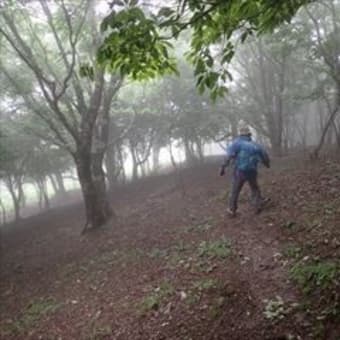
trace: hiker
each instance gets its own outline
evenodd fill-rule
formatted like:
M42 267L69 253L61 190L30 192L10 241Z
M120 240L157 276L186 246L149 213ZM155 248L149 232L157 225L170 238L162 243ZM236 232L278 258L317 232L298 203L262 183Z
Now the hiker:
M259 186L257 180L257 166L259 161L263 163L268 169L270 166L270 160L268 154L262 146L252 141L250 128L246 127L241 127L239 133L241 134L231 143L227 149L227 154L224 162L220 169L220 176L225 175L225 168L233 161L234 170L233 168L232 184L229 199L229 205L227 211L232 218L236 215L238 204L238 198L243 186L246 181L250 187L252 196L251 197L252 204L255 208L255 212L259 213L264 205L268 200L262 198Z

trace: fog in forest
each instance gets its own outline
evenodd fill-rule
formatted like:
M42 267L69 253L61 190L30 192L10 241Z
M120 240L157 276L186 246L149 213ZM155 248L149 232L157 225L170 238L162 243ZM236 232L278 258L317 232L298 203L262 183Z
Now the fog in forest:
M340 340L340 293L340 190L340 0L0 0L0 340L259 340Z
M81 186L77 183L81 161L79 154L83 143L92 144L87 152L97 159L97 165L91 165L98 176L104 178L108 190L114 190L116 184L159 172L161 168L187 163L202 162L207 154L223 154L223 148L237 132L240 124L250 125L256 140L269 147L272 155L281 156L290 152L319 153L323 146L329 147L340 145L339 121L338 117L340 48L337 34L340 11L339 1L329 1L300 10L290 23L275 29L273 34L249 39L238 48L228 68L232 79L225 82L227 92L223 98L212 101L208 92L199 95L192 67L185 56L188 45L189 30L176 41L173 53L178 59L179 75L159 77L150 81L138 82L112 74L97 74L94 80L79 76L81 64L93 60L101 37L98 27L105 14L105 3L92 1L45 2L33 1L26 4L4 5L1 11L1 108L0 112L1 128L1 222L20 217L22 208L37 202L41 209L49 208L51 199ZM82 129L86 123L93 124L93 135L88 137ZM217 62L220 54L219 45L214 45L214 52ZM85 182L90 180L83 174Z

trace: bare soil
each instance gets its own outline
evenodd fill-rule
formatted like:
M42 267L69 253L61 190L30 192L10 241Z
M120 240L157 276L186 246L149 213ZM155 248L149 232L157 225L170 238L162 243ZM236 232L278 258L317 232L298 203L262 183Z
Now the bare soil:
M234 220L225 216L225 203L230 179L218 177L219 160L211 159L204 164L171 174L146 178L117 189L111 203L118 217L100 230L80 236L84 224L82 203L73 203L4 227L1 234L0 309L0 339L9 339L85 339L149 340L174 339L184 340L215 339L317 339L340 340L339 260L340 250L340 163L336 161L315 163L297 162L290 158L278 161L272 170L260 169L260 182L264 195L271 197L272 203L259 215L255 214L248 203L249 190L245 189L241 196L239 214ZM310 263L322 264L313 272L303 273ZM301 264L295 277L291 269ZM299 281L300 273L307 281Z

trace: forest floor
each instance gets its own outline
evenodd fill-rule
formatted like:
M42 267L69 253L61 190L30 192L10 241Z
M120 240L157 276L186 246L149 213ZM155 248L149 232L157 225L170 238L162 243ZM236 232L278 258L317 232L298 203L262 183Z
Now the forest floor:
M331 161L314 163L294 161L290 158L274 162L273 170L260 169L260 182L264 195L272 198L272 205L256 216L248 204L249 190L245 189L241 196L239 214L234 220L225 216L225 202L229 180L218 176L218 160L210 159L206 164L171 174L146 178L118 189L112 199L112 205L118 217L102 230L80 235L84 223L81 203L53 209L2 228L2 244L0 280L0 339L92 340L96 339L147 340L176 339L180 340L219 339L227 340L240 339L317 339L340 340L340 161Z

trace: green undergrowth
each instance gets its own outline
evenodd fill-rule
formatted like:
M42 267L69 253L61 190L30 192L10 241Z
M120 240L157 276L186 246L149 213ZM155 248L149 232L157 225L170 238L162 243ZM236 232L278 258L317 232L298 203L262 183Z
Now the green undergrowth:
M171 283L167 282L163 282L158 286L152 289L147 296L145 296L142 300L137 306L137 310L138 310L140 314L144 314L147 312L160 309L161 305L175 293L175 289Z
M201 257L206 257L210 259L218 258L222 258L223 259L229 257L231 254L231 242L225 238L221 238L223 239L212 241L203 241L199 244L198 251L198 255Z
M52 314L60 308L61 308L62 304L58 303L54 298L49 297L47 298L42 298L34 300L30 303L27 306L21 313L16 320L8 320L5 326L1 331L0 335L4 337L15 334L21 334L26 332L32 329L38 325L45 317Z
M220 259L221 260L226 259L232 255L232 246L230 241L222 236L222 239L206 241L202 241L197 244L192 242L188 244L182 241L172 247L164 249L154 248L147 254L150 258L162 260L169 269L182 268L188 270L203 272L210 272L214 269Z
M212 217L209 217L207 218L201 222L184 228L184 231L188 233L197 232L206 232L210 230L215 227L214 220Z
M211 319L216 318L223 311L223 307L227 300L227 294L224 288L224 282L217 278L211 277L202 277L192 281L185 287L177 287L173 284L169 282L164 282L157 286L152 288L146 296L136 305L136 309L139 315L143 316L151 312L155 312L165 314L169 314L172 309L176 306L176 308L193 309L191 308L199 309Z
M327 333L327 325L330 322L340 323L340 298L339 294L340 284L340 264L339 260L331 256L320 257L320 255L312 255L319 253L324 248L320 248L320 239L309 239L304 246L287 248L286 253L293 261L289 271L289 275L291 279L301 290L303 294L301 298L301 306L304 306L303 311L311 321L310 328L310 336L314 339L324 339ZM327 249L328 243L325 248Z
M324 291L336 286L339 286L340 274L340 268L339 263L330 261L317 261L309 261L308 262L302 261L298 262L291 268L290 273L291 278L302 288L304 293L309 294L317 289L323 291Z
M296 206L292 206L289 217L282 225L282 234L288 237L289 242L283 247L282 251L291 281L299 288L301 295L299 303L301 310L309 321L307 322L310 333L308 336L312 339L326 339L332 324L340 324L340 233L339 225L340 215L340 196L335 194L338 181L334 187L329 186L328 182L333 182L335 176L334 172L329 172L324 179L319 179L310 183L301 183L302 193L301 199ZM282 309L278 308L279 315Z

